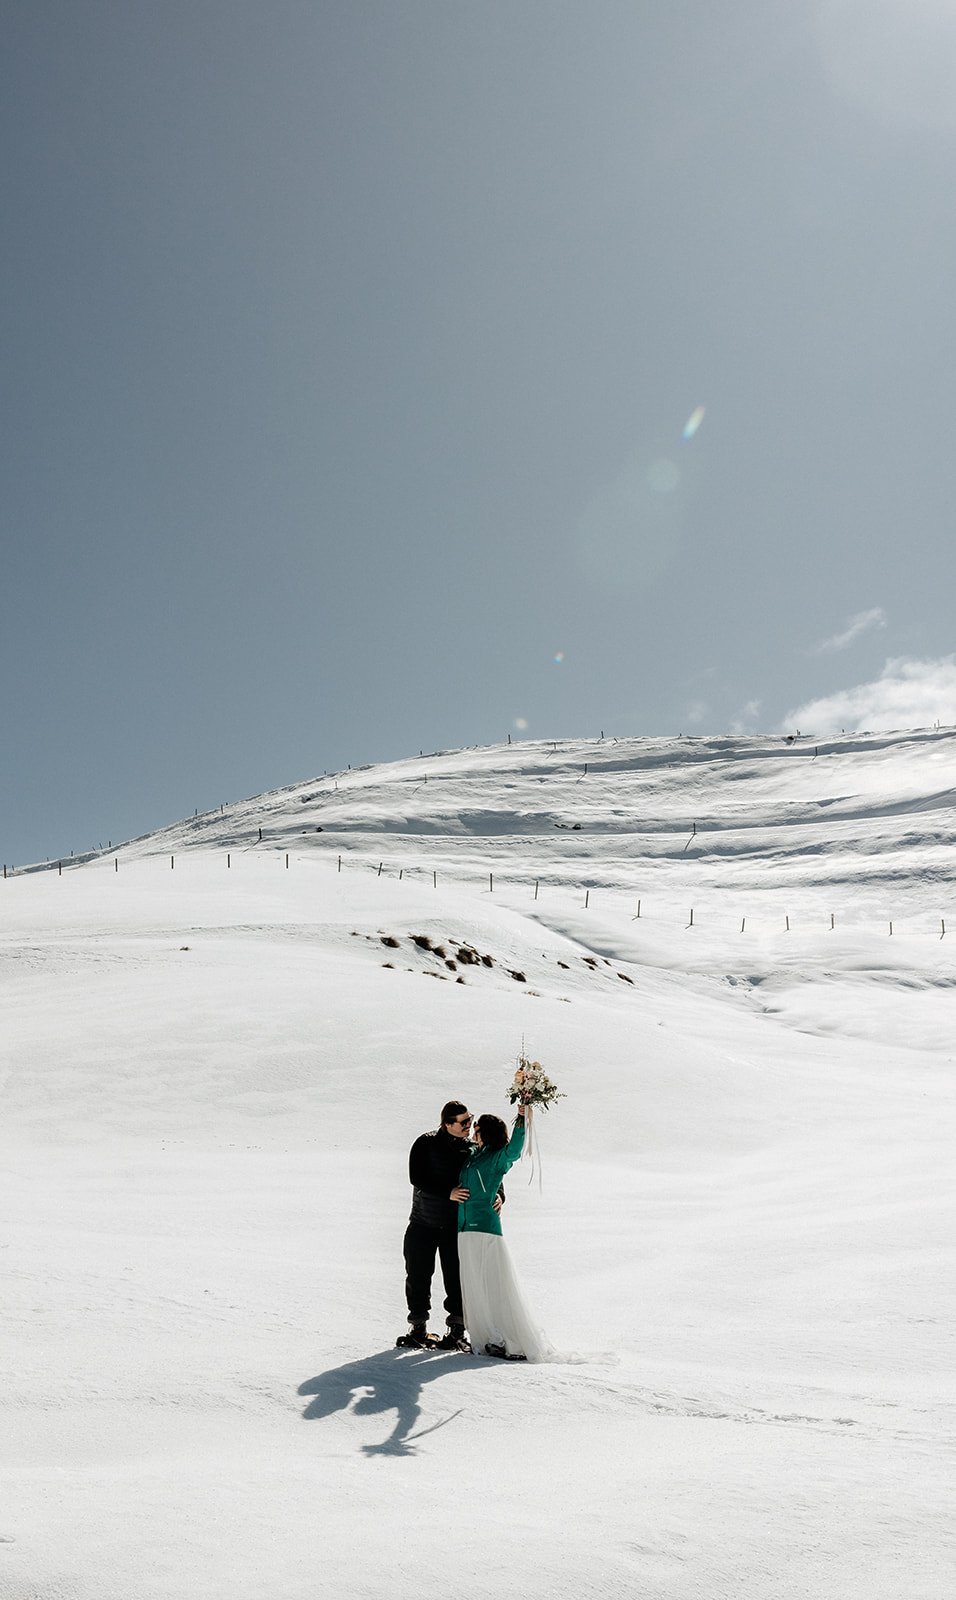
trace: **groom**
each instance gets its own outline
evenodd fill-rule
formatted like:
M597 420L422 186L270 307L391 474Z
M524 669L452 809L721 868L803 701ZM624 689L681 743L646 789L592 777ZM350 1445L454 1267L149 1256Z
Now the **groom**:
M440 1348L457 1349L465 1334L458 1256L458 1201L468 1196L458 1183L461 1170L470 1153L469 1136L473 1119L463 1102L451 1100L442 1107L439 1130L422 1134L414 1143L409 1154L409 1176L413 1189L412 1206L404 1241L409 1332L400 1342L424 1347L428 1342L427 1324L431 1303L431 1285L438 1253L445 1290L444 1306L447 1316L447 1332L437 1343Z

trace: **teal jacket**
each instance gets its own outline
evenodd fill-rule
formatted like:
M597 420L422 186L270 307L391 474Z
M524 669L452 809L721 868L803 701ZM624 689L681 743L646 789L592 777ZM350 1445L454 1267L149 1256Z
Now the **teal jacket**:
M516 1121L508 1145L498 1150L474 1149L459 1178L459 1184L470 1191L469 1200L459 1202L458 1231L475 1231L502 1235L501 1219L492 1207L502 1178L521 1156L525 1139L525 1121L520 1116Z

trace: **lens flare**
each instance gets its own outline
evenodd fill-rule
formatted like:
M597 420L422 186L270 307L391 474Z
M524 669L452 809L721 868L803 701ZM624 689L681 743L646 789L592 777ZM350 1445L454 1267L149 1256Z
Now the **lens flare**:
M517 731L526 731L529 725L527 719L520 717L515 717L513 725Z
M701 404L694 409L683 428L682 437L686 442L692 439L699 429L704 417L706 408Z
M553 658L555 664L562 664L565 658L563 651L558 651Z

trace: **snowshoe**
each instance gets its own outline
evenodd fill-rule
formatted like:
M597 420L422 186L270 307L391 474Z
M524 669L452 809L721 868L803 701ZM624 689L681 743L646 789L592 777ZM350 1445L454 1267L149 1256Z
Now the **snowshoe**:
M405 1334L398 1337L396 1341L396 1347L402 1347L424 1349L433 1348L438 1342L438 1335L429 1334L425 1325L412 1325Z
M511 1361L526 1361L527 1357L523 1354L510 1354L506 1349L504 1345L486 1343L485 1347L485 1354L493 1358Z
M444 1336L436 1340L434 1348L444 1351L454 1351L469 1354L473 1353L472 1346L462 1330L460 1334L457 1330L449 1329Z

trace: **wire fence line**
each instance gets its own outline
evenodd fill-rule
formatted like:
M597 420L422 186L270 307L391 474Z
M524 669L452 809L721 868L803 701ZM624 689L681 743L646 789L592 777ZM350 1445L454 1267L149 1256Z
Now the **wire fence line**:
M648 912L646 899L623 886L609 884L587 886L547 877L515 876L491 870L446 876L444 882L457 887L479 888L488 894L526 892L534 904L543 891L570 898L577 909L588 910L600 903L603 896L628 897L630 921L651 921L659 926L663 919L659 910ZM903 917L854 919L831 910L816 920L805 912L798 917L786 912L776 912L776 931L788 932L823 927L829 931L880 931L892 937L901 933L945 938L948 920L942 915L904 913ZM383 859L337 855L333 858L325 851L319 859L322 865L335 865L336 875L345 869L362 871L391 881L428 882L439 889L439 869L418 865L398 865ZM71 875L76 869L111 863L113 876L121 875L119 848L111 854L98 851L20 869L3 866L3 879L29 877L39 872ZM262 842L261 836L249 846L221 852L225 871L233 870L233 857L263 861L275 854L288 871L294 865L317 865L315 855L305 856L286 851L259 852L254 846ZM188 862L194 853L189 849L180 853L136 855L123 859L122 866L154 864L174 873L178 862ZM679 914L674 918L688 931L698 928L717 930L713 908L708 905L702 922L697 905L688 905L683 922ZM748 923L764 932L770 924L770 913L763 907L755 914L747 913L740 917L739 934L745 934ZM710 891L717 895L741 891L717 890ZM726 918L721 918L720 929L726 931ZM913 928L918 916L923 926Z

